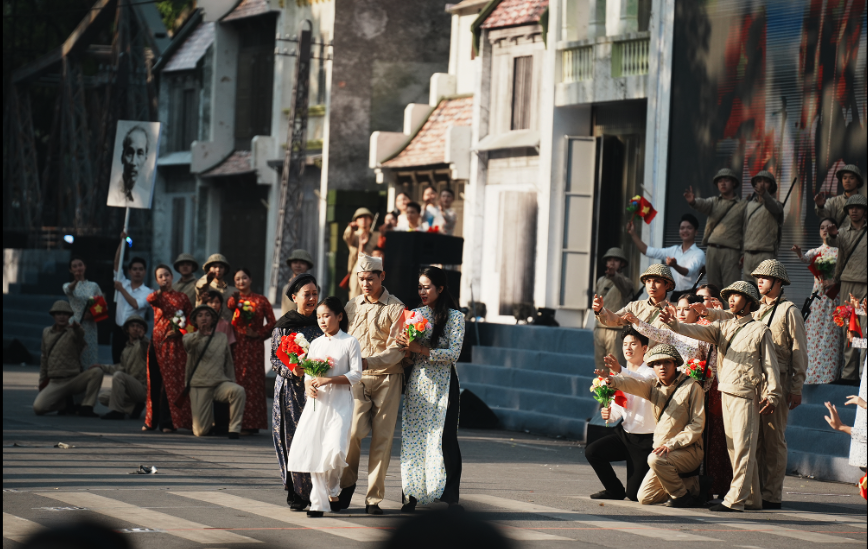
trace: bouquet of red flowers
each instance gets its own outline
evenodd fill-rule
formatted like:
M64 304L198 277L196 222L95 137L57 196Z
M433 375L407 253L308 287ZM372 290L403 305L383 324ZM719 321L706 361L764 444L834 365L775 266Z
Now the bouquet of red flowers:
M179 309L175 313L170 322L174 332L184 335L195 331L195 327L191 324L189 324L184 314L184 311Z
M440 233L441 231L439 226L434 225L434 226L429 227L426 232L431 233Z
M281 337L276 353L277 357L294 373L298 376L304 375L302 363L307 354L310 344L301 333L291 333L288 335Z
M405 310L403 314L405 329L409 341L413 341L424 338L429 337L433 331L433 327L423 315L418 312Z
M710 371L705 361L694 358L688 361L683 368L684 372L698 382L703 383L708 379Z
M849 305L843 305L836 307L836 308L833 314L833 319L836 325L843 327L846 323L848 331L850 331L858 333L859 337L864 337L860 326L857 320L857 316L854 308Z
M250 323L253 319L255 315L255 303L249 300L240 299L237 304L233 315L232 322L233 326L240 329Z
M590 390L593 394L593 398L605 408L609 408L613 401L620 406L625 407L627 402L626 397L622 391L614 389L607 384L604 377L598 376L593 381ZM606 420L606 426L608 426L608 420Z
M108 307L103 295L96 295L88 299L88 304L87 302L88 309L93 318L94 322L100 322L109 318Z

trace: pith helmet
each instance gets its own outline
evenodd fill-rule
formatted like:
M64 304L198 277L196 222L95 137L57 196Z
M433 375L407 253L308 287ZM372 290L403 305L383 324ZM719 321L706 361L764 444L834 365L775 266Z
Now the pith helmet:
M614 258L622 260L626 266L629 262L625 254L621 248L617 247L611 247L603 256L604 261L609 258Z
M745 281L737 281L721 291L721 298L726 301L731 293L738 293L744 295L753 303L754 308L758 308L760 300L758 292L755 286Z
M131 323L139 323L147 330L148 326L146 321L139 315L134 314L129 316L123 324L123 329L126 330Z
M188 323L191 324L198 329L198 326L196 322L196 317L199 311L205 310L211 313L212 317L215 322L219 319L217 312L213 308L208 305L203 304L196 307L192 310L188 319Z
M56 313L65 313L70 315L74 315L74 312L67 300L59 300L55 301L49 311L49 314L52 315Z
M713 184L717 185L716 184L718 179L725 177L729 177L733 178L736 182L736 187L741 186L741 180L738 174L734 171L728 168L724 168L719 170L713 179Z
M189 262L193 263L194 267L194 271L199 270L199 265L194 256L190 254L186 253L181 253L176 259L173 264L174 269L179 272L179 265L184 262Z
M303 261L307 262L309 266L308 271L314 267L314 263L312 257L308 251L301 249L295 249L291 254L286 260L287 266L291 265L291 262L296 260Z
M750 182L754 185L759 178L765 178L771 181L771 185L769 189L769 193L774 194L777 192L777 186L776 179L773 174L765 170L763 170L754 175Z
M354 212L352 220L354 221L358 218L364 216L368 216L372 218L374 217L371 211L368 209L364 207L360 207Z
M864 179L860 170L858 166L852 164L848 164L843 167L836 172L836 176L839 181L841 181L844 173L848 172L854 174L857 178L859 180L859 184L857 188L861 188L864 184Z
M641 276L640 280L644 285L646 277L654 276L666 279L669 283L669 291L675 288L675 282L669 266L661 264L651 264Z
M653 362L657 362L665 360L674 360L676 367L681 366L684 362L683 358L674 346L666 344L662 344L654 347L645 353L644 360L649 367Z
M848 212L850 207L856 206L860 206L864 208L868 208L868 200L865 195L857 193L847 199L844 206L844 211Z
M211 265L217 263L221 263L225 265L227 271L231 270L230 269L230 265L227 259L224 255L217 253L210 255L207 260L203 266L203 270L208 271Z
M781 280L783 285L790 285L791 283L788 276L785 265L779 261L774 259L769 259L762 261L750 275L756 278L760 276L773 278Z

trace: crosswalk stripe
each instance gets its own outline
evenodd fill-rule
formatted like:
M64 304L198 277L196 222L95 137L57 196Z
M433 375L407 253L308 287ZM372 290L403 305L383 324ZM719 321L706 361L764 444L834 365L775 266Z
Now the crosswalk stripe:
M117 500L86 492L55 492L53 493L38 493L40 496L57 500L75 506L84 507L91 511L144 527L161 530L170 535L203 544L222 543L232 544L237 543L262 543L258 540L216 528L179 518L175 516L143 508Z
M651 538L673 541L716 542L720 540L703 536L672 530L661 529L613 519L608 517L583 514L577 512L554 508L487 495L479 494L463 494L462 499L466 501L470 501L510 510L541 514L545 516L571 522L589 525L604 529L609 529Z
M866 528L866 517L855 515L832 515L803 511L799 511L792 509L785 508L781 511L774 512L776 514L812 521L837 523L849 526Z
M684 517L690 517L696 520L736 529L756 531L760 530L764 533L821 544L832 543L863 543L856 540L835 535L831 535L814 532L795 530L770 524L767 518L767 514L757 514L757 518L764 517L763 521L746 519L733 520L732 515L726 515L714 514L687 509L679 509L655 505L641 505L635 502L611 500L607 500L606 504L630 508L667 516Z
M386 530L357 524L353 522L325 517L314 519L307 517L305 513L293 512L287 507L263 502L221 492L210 491L198 492L188 492L170 492L175 495L209 503L232 509L243 511L267 518L316 530L320 530L325 533L362 542L380 542L386 539L390 533Z
M3 537L19 543L26 541L30 536L43 529L44 527L35 522L4 512L3 515Z

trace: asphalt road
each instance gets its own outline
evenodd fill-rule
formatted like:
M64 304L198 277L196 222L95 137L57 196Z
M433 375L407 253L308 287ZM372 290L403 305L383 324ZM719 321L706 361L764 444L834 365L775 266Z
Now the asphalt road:
M3 366L3 548L13 548L32 531L89 517L125 533L135 548L312 547L339 544L344 547L377 546L406 516L400 514L399 433L394 444L383 517L366 516L358 494L351 509L314 520L287 508L269 433L232 440L221 438L195 438L188 434L141 433L141 421L109 421L51 415L37 417L31 412L38 372L33 367ZM601 488L578 443L503 431L481 431L459 430L464 464L461 499L468 512L495 525L519 547L673 547L692 548L720 541L720 547L792 549L820 545L866 546L866 504L854 486L793 477L785 479L785 510L716 515L704 510L680 510L622 502L601 504L586 497ZM141 465L157 466L156 475L130 474ZM64 449L54 447L60 441L73 447ZM356 493L364 494L364 480Z

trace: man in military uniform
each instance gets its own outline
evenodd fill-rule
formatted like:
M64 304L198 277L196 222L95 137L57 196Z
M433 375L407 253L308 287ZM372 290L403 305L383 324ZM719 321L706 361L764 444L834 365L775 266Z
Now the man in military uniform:
M292 274L290 277L290 281L293 279L300 274L306 273L312 270L314 266L313 260L311 254L305 250L296 248L286 260L287 265L291 268ZM289 280L283 288L282 293L281 312L285 314L290 311L297 310L297 305L292 301L288 295L289 285Z
M205 274L195 284L197 297L196 306L204 304L209 299L208 292L213 289L222 295L224 305L228 302L229 298L235 293L236 289L231 283L233 278L230 272L231 268L227 258L218 252L209 256L203 267ZM225 306L221 310L220 317L227 321L231 321L234 311Z
M599 324L606 327L620 328L631 324L621 318L628 311L644 322L663 328L669 328L658 320L661 312L671 304L666 299L666 293L675 288L675 282L669 267L661 264L651 264L640 278L649 296L647 300L632 301L624 306L614 313L605 307L604 300L601 296L595 295L593 302L593 308ZM658 345L657 341L649 340L649 348Z
M751 274L758 265L766 260L776 258L780 233L783 222L783 206L773 197L777 191L777 185L774 175L767 171L760 171L752 178L751 182L754 189L754 198L747 203L745 208L744 221L742 256L743 265L742 278L748 282L752 282Z
M847 200L852 196L859 193L864 184L864 179L858 166L851 164L843 167L836 172L836 176L844 189L844 193L828 198L825 192L818 193L814 198L816 215L819 219L828 218L834 219L841 230L849 227L850 221L844 207Z
M133 314L128 318L123 327L129 336L129 340L122 353L120 363L112 365L104 364L91 365L90 369L100 369L104 373L112 376L112 389L102 389L98 396L99 402L111 410L100 418L112 420L125 418L125 414L130 414L131 419L138 419L145 405L147 384L147 359L149 340L145 336L148 326L145 320L141 316Z
M194 256L187 253L180 253L173 265L174 269L182 275L179 280L173 284L172 290L186 294L192 305L196 303L196 284L197 280L193 274L200 268Z
M846 200L844 208L850 223L846 228L832 229L827 239L828 245L839 248L839 252L834 281L840 284L840 295L844 301L852 294L861 302L868 294L868 267L865 262L868 257L868 237L866 237L866 211L868 211L868 200L864 195L855 194ZM858 385L860 368L864 358L859 349L849 346L844 351L844 363L841 376L842 381ZM845 338L848 329L845 325Z
M597 280L595 287L595 294L601 297L611 309L618 310L628 303L632 296L634 290L632 281L621 273L627 267L628 261L623 251L618 246L609 249L603 257L606 267L605 274ZM609 327L596 320L594 332L595 367L601 367L604 357L609 354L615 355L619 363L624 363L622 347L619 336L621 331L621 327Z
M744 226L743 221L746 202L739 198L740 180L736 173L729 169L720 169L712 180L719 190L719 196L708 198L697 198L691 185L685 192L684 196L690 207L708 216L702 244L707 247L706 258L706 271L708 282L719 287L724 287L741 278L739 272Z

